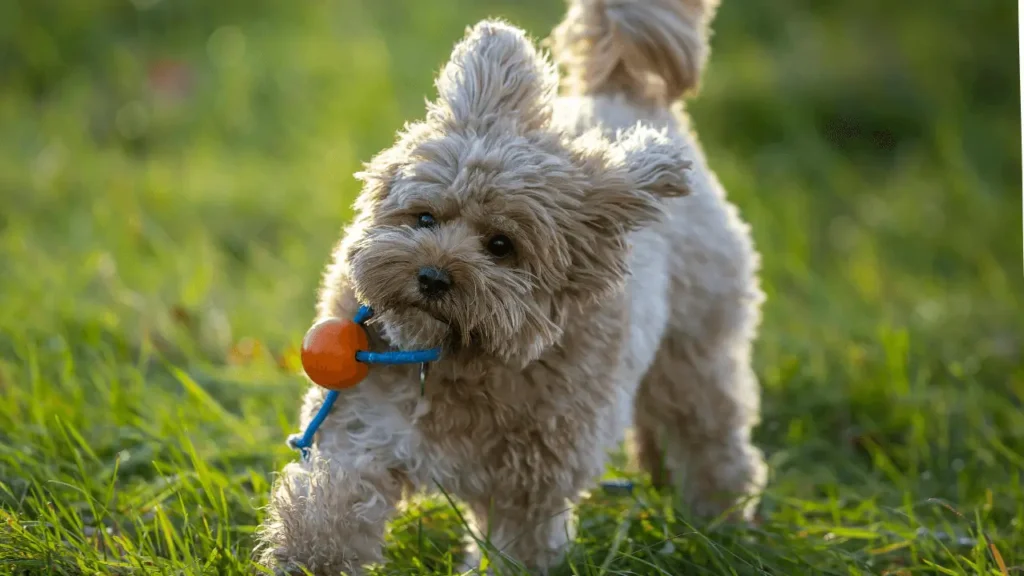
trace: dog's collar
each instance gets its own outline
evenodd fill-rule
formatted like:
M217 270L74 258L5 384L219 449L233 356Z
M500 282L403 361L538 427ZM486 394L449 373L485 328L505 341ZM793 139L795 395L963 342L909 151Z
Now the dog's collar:
M391 365L414 364L420 364L420 376L421 396L423 392L429 363L438 360L441 354L441 348L408 351L396 350L377 352L366 350L357 350L355 356L356 361L367 364L386 364ZM300 451L304 460L309 458L309 450L312 445L314 435L329 413L339 394L338 390L330 390L326 395L318 411L302 434L294 434L288 437L287 443L290 448ZM353 318L353 322L362 325L373 316L373 310L368 306L362 305Z
M392 365L405 364L423 364L436 361L440 358L442 348L435 348L409 351L397 350L390 350L381 352L361 351L356 351L356 361L368 364L388 364ZM373 316L373 309L363 304L353 318L354 323L363 324Z

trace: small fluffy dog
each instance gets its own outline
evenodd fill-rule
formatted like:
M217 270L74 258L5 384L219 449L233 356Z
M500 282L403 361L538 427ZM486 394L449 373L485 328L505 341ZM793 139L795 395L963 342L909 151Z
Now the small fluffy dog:
M469 30L436 80L439 96L422 121L410 125L360 175L364 185L355 216L324 275L318 317L352 317L361 302L377 311L368 326L375 349L443 348L443 358L432 366L422 394L417 366L375 366L362 384L343 392L316 436L309 461L288 464L276 481L257 553L259 560L284 572L361 573L363 565L381 561L386 523L406 491L441 489L467 504L477 535L536 574L557 565L573 535L572 504L598 475L631 426L638 461L658 485L677 487L696 514L748 517L767 474L762 455L750 442L759 411L759 387L751 367L751 350L763 299L757 278L758 260L747 229L706 164L677 101L696 86L706 59L708 28L717 0L575 0L553 36L553 53L568 75L560 84L555 67L521 30L499 21L487 20ZM306 427L326 393L313 385L305 398L300 420ZM469 566L480 552L471 547Z

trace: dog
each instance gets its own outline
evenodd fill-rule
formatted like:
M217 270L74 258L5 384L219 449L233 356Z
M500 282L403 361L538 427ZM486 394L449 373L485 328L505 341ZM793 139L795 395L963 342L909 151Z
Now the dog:
M699 85L717 0L574 0L550 39L554 61L521 30L501 20L486 20L469 29L435 82L438 93L423 120L406 126L394 144L366 164L355 214L324 273L316 317L350 318L362 304L376 311L367 327L374 350L443 348L422 385L418 366L374 366L365 382L342 392L316 435L308 460L288 464L275 480L265 521L258 531L257 561L285 573L360 574L366 564L382 562L385 526L405 493L440 489L467 505L475 534L489 538L490 547L532 573L546 573L561 562L574 536L572 506L604 469L608 453L630 435L636 461L658 486L678 489L695 515L750 519L767 477L762 452L752 445L751 430L759 421L760 390L750 359L764 297L758 281L759 259L748 229L706 163L679 102ZM323 403L326 390L312 385L300 412L305 427ZM466 566L475 566L481 551L471 543Z

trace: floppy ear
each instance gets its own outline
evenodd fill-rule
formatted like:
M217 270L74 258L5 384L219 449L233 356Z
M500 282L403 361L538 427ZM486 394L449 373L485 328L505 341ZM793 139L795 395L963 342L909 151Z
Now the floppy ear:
M464 39L454 48L451 58L435 82L440 98L430 111L442 120L486 130L500 117L514 119L528 130L540 129L549 122L551 114L551 102L557 88L558 79L556 70L546 57L541 55L522 30L497 20L485 20L468 31Z
M658 130L638 124L632 128L618 135L613 147L620 149L623 159L622 168L626 173L627 182L631 188L659 198L684 196L690 194L690 188L688 176L693 163L687 156L685 145L681 140L669 137L665 130Z
M638 124L628 130L618 133L613 141L606 140L597 128L577 138L572 144L576 157L590 183L589 189L582 200L581 214L590 224L610 230L630 231L658 219L663 211L662 199L687 195L690 191L688 176L692 163L686 156L686 148L681 141L670 138L666 132Z
M589 180L589 187L585 192L576 216L578 232L572 240L573 262L569 285L570 292L599 298L620 284L628 273L627 264L628 252L627 239L628 233L660 220L665 212L664 199L686 195L691 191L687 177L692 163L685 156L684 144L670 138L663 132L638 125L609 142L596 131L585 133L573 143L576 158Z

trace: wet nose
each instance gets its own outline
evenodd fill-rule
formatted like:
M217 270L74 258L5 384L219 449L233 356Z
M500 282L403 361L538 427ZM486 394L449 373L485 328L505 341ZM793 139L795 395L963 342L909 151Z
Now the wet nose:
M451 288L452 283L450 277L446 271L435 267L420 267L417 278L419 286L419 290L426 298L435 298L441 296Z

